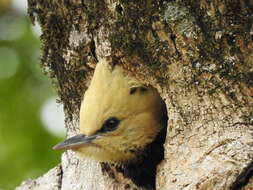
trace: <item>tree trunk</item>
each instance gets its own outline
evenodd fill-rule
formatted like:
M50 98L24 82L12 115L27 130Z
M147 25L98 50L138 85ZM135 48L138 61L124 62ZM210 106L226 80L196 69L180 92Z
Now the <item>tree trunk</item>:
M206 0L195 1L191 0L166 1L160 0L145 0L141 1L127 0L64 0L59 1L39 0L29 0L29 14L32 20L38 20L43 30L41 38L43 45L42 67L49 74L54 83L64 107L66 115L66 126L68 130L68 136L78 132L78 116L81 99L87 87L97 61L106 57L111 59L113 64L120 64L127 71L145 83L156 88L166 102L169 120L166 140L164 144L165 150L164 159L158 167L156 178L156 190L194 190L253 189L253 48L253 30L252 21L253 1L249 0L212 1ZM107 167L96 162L88 159L79 159L71 150L63 154L61 164L42 177L35 180L24 182L17 190L30 189L92 190L97 189L140 189L111 166Z

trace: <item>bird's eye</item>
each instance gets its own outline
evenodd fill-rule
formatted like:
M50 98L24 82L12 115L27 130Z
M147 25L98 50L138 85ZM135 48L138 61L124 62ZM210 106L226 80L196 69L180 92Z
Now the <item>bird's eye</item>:
M102 127L99 131L101 133L107 132L115 130L118 126L120 122L120 120L114 117L110 117L112 118L107 119L104 123Z

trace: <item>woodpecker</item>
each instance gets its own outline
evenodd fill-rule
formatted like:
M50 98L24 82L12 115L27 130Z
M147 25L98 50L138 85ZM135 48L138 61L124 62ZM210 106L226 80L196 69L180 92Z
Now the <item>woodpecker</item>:
M74 151L79 155L83 157L90 157L100 162L111 163L117 164L138 162L138 159L145 149L154 141L165 126L167 115L165 104L155 88L144 85L135 78L126 73L119 65L111 66L107 60L100 60L97 64L89 87L85 93L80 108L80 134L72 137L54 146L54 149L70 149Z

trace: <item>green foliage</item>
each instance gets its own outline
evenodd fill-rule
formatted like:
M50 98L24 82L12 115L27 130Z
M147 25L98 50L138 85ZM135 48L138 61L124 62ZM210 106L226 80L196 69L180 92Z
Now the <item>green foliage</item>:
M53 151L51 147L60 140L56 137L51 135L44 129L40 118L41 106L45 100L54 95L50 82L41 72L39 65L39 51L40 43L38 38L33 33L27 18L11 14L6 15L0 15L0 87L0 169L1 173L0 178L0 189L9 190L20 184L24 179L38 177L60 162L60 152ZM13 75L8 77L1 77L1 73L6 73L3 71L14 70ZM12 26L12 31L7 31L10 24L15 22L19 18L18 24ZM15 32L20 33L13 37L8 38L8 33ZM16 64L15 69L13 64Z

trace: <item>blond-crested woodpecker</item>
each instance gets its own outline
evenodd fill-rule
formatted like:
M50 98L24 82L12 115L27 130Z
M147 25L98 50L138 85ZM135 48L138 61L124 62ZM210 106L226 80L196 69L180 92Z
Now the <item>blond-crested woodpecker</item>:
M89 87L84 96L81 104L80 113L80 134L72 137L56 145L53 149L70 149L85 157L91 157L100 162L112 163L120 165L126 163L134 163L139 161L142 154L147 154L144 150L152 144L160 133L165 127L167 120L166 106L158 93L154 88L144 85L133 77L125 73L123 69L118 65L111 67L107 60L102 60L97 63L94 74ZM151 157L156 155L149 155ZM148 151L153 154L153 152Z

